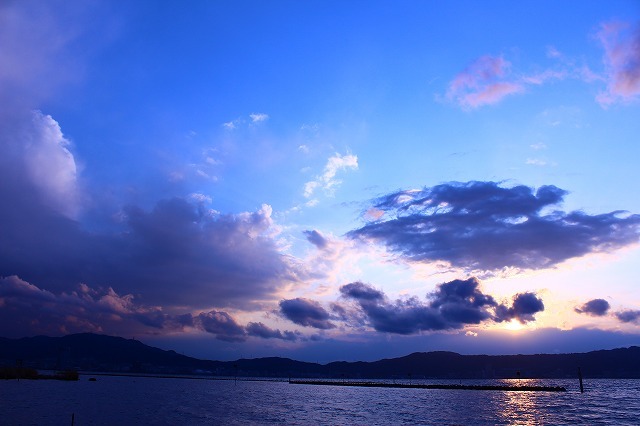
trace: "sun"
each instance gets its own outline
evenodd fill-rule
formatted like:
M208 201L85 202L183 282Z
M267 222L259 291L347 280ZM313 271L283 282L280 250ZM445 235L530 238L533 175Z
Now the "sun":
M520 322L516 320L511 320L511 321L507 323L504 327L506 329L512 331L519 331L525 328L525 326Z

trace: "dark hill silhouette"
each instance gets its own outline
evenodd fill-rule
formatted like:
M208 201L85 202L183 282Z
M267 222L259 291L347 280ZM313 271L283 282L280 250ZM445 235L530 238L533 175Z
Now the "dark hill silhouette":
M224 362L197 359L146 345L136 340L88 333L57 337L41 336L17 339L0 338L0 366L15 366L18 361L26 367L41 369L76 369L86 371L169 374L206 374L234 376L283 377L370 378L496 378L517 377L544 378L575 378L580 366L585 377L596 378L640 378L640 347L632 347L583 353L491 356L487 355L462 355L451 352L414 353L403 357L369 362L333 362L325 365L275 357L237 360Z

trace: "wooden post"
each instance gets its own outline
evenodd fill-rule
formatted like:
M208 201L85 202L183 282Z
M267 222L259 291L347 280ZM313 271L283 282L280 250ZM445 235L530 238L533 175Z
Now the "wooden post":
M71 422L71 426L74 426L75 417L75 413L72 413Z
M580 367L578 367L578 371L579 381L580 389L581 393L584 393L583 380L583 379Z

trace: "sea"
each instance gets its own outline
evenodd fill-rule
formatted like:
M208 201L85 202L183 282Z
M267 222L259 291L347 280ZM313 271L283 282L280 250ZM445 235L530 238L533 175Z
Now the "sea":
M568 392L533 392L354 387L290 384L285 380L217 380L184 378L129 377L80 375L80 381L70 382L51 380L0 380L0 425L306 425L640 425L640 380L584 379L584 393L580 392L578 380L413 380L412 383L435 384L564 386Z

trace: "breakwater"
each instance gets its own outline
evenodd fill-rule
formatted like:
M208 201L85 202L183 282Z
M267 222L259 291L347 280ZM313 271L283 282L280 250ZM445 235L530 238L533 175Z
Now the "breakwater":
M388 388L405 388L428 389L468 390L493 390L502 391L553 392L566 392L566 388L559 386L529 386L525 385L521 386L503 385L474 385L452 384L413 384L374 382L344 381L308 380L289 380L290 384L322 385L331 386L375 387Z

